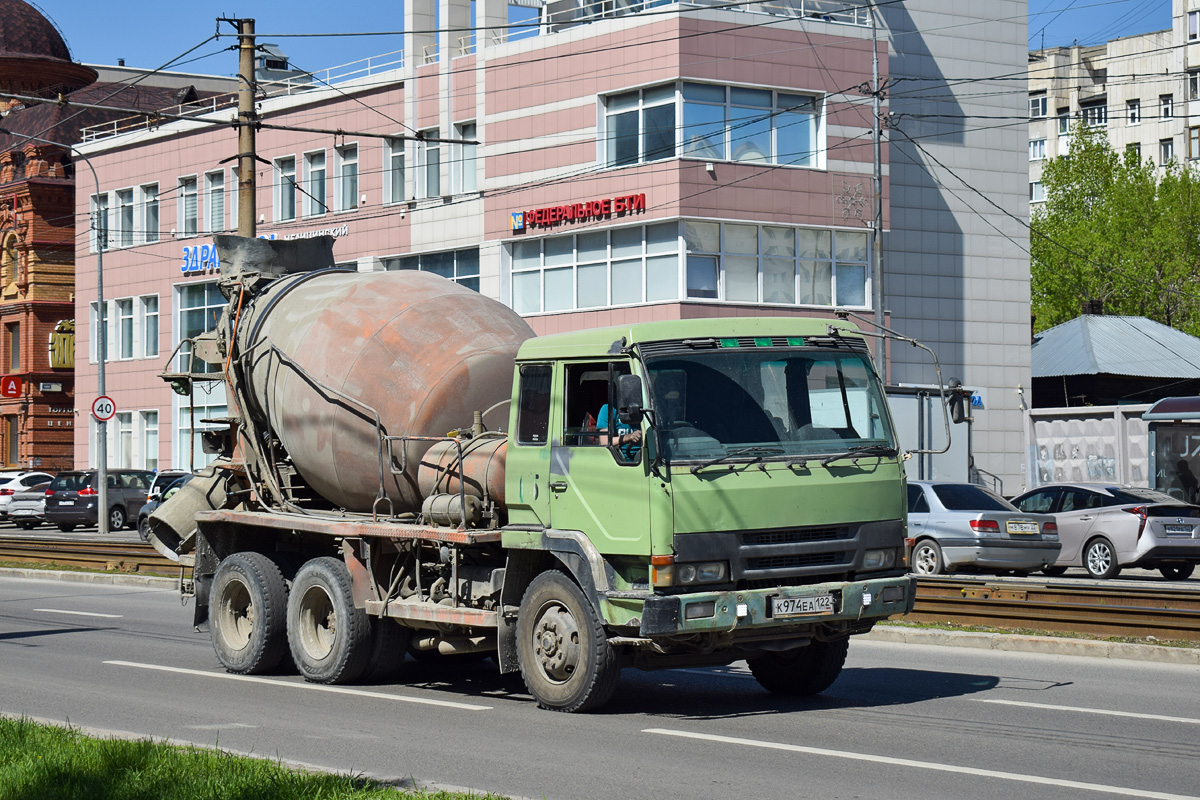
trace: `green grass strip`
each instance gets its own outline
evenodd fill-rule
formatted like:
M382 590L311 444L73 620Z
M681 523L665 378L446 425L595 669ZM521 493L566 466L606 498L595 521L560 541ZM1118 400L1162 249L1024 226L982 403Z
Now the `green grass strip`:
M162 800L370 800L479 800L496 796L439 792L433 793L405 791L353 776L303 772L270 760L238 756L223 751L192 746L179 746L147 739L135 740L90 737L75 729L0 717L0 800Z

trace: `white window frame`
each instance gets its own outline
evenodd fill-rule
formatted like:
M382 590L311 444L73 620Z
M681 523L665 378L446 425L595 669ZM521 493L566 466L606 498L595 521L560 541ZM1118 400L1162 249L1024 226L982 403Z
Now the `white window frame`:
M1141 120L1140 105L1140 100L1130 100L1126 102L1127 108L1127 113L1128 125L1133 126L1140 125Z
M358 142L343 145L335 148L334 205L334 212L342 212L354 210L359 206L359 155Z
M1192 71L1187 73L1188 78L1188 100L1195 100L1200 99L1200 71Z
M158 294L140 295L137 304L137 320L135 324L139 333L141 342L137 352L140 358L159 358L159 337L161 333L160 320L161 309L160 298Z
M1166 165L1174 161L1175 156L1174 151L1174 139L1173 137L1160 140L1159 145L1160 164Z
M190 439L184 435L181 420L191 418L188 409L188 398L172 393L172 401L170 429L172 436L172 448L171 463L175 468L190 469ZM220 426L203 424L200 420L227 415L225 383L218 381L206 393L198 392L194 393L196 432L217 428ZM203 281L195 283L175 284L172 306L172 326L174 346L178 346L180 338L183 334L182 315L186 311L204 308L203 317L206 321L205 328L213 325L211 312L215 312L224 307L224 301L216 299L199 307L182 308L182 295L186 287L215 285L216 281ZM210 463L217 456L204 453L196 441L195 452L195 467L199 468Z
M205 173L205 219L210 233L229 231L226 217L227 195L225 170L221 169ZM218 193L216 183L219 178L220 184Z
M1048 107L1048 96L1044 93L1031 95L1029 98L1029 119L1039 119L1047 117Z
M1173 94L1169 94L1165 95L1160 95L1159 99L1160 113L1160 119L1169 119L1173 118Z
M1106 127L1108 122L1108 111L1106 103L1097 103L1099 104L1081 105L1080 110L1080 115L1084 126L1097 128L1102 127Z
M1045 191L1043 183L1040 181L1032 181L1030 184L1030 203L1041 202L1045 202Z
M113 421L108 427L112 434L111 442L114 446L110 460L117 468L126 469L134 469L135 460L135 441L133 411L118 411L115 415Z
M324 149L307 152L303 154L304 176L302 204L304 211L304 216L309 218L324 216L328 211L328 168L327 155Z
M158 469L160 440L159 425L160 415L158 409L138 409L136 438L138 446L138 462L141 469L154 470Z
M130 360L134 358L137 351L135 345L135 306L133 297L113 298L111 312L115 318L116 346L116 360Z
M198 178L195 174L178 177L177 188L178 197L177 208L178 238L191 238L199 235Z
M383 203L388 204L400 203L407 199L406 179L407 180L406 139L396 137L384 140L383 162L384 166L383 193Z
M227 203L229 207L230 221L230 230L236 233L239 225L239 197L240 193L239 180L239 172L238 167L234 166L229 169L231 190L227 194Z
M478 191L478 145L460 142L453 145L454 153L451 163L452 177L452 191L456 194L466 194ZM470 121L455 124L456 138L462 140L477 138L477 126L475 121Z
M1200 11L1189 11L1187 14L1187 28L1186 35L1189 42L1200 40Z
M292 155L277 157L273 162L274 189L273 216L275 222L289 222L297 219L296 199L298 195L296 180L296 157Z
M425 138L418 140L418 156L417 193L420 198L434 198L442 196L441 175L441 144L437 141L428 141L441 138L440 128L424 130Z
M1029 141L1029 158L1030 162L1044 160L1046 157L1046 151L1047 139L1033 139Z
M161 206L159 198L159 184L155 182L141 185L138 190L138 216L137 227L141 234L141 242L146 243L154 243L160 241L161 213Z
M115 202L113 215L115 226L114 235L110 235L110 243L115 237L115 246L119 248L127 248L136 245L135 232L135 222L136 216L134 202L134 189L132 187L114 191Z
M105 250L110 249L111 237L109 198L108 193L99 193L91 196L90 201L91 227L89 239L90 243L89 252L97 252L101 244Z

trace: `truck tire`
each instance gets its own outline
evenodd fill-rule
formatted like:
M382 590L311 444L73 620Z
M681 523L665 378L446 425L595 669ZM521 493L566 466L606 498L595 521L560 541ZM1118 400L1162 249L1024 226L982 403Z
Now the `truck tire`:
M411 636L411 629L403 626L394 620L386 618L371 618L370 651L362 677L364 683L383 683L393 681L399 673L404 662Z
M288 594L284 580L277 567L267 556L254 552L238 552L229 556L221 562L214 576L210 594L210 624L212 641L218 660L227 671L237 674L255 674L274 670L286 655L285 614Z
M747 660L752 673L761 685L772 693L793 696L806 696L819 693L829 688L840 674L848 651L848 637L826 642L814 641L807 646L793 650L777 653L768 653Z
M517 649L519 668L526 687L543 708L567 712L585 711L598 708L610 699L616 687L620 670L616 650L609 644L600 615L576 584L562 572L551 570L540 574L529 585L519 607L517 623Z
M371 655L372 635L371 620L365 611L354 606L349 572L344 562L332 557L319 557L306 562L296 574L288 597L287 620L287 637L294 662L301 675L309 682L328 684L341 684L355 681L364 673Z

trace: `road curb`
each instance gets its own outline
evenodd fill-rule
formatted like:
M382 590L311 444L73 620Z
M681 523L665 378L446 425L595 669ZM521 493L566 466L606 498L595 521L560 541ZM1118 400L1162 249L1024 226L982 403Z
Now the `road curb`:
M1021 634L990 633L907 627L896 625L880 625L860 638L868 641L958 647L992 650L1144 661L1200 666L1200 648L1173 647L1048 636L1036 636Z
M166 577L123 573L102 573L3 567L0 571L0 577L10 577L84 583L175 589L179 588L179 579Z

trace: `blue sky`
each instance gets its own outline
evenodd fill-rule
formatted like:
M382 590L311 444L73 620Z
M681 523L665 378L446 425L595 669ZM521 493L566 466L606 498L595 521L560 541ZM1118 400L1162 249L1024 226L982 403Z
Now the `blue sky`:
M332 3L307 0L240 0L236 4L206 0L122 0L113 4L79 0L33 0L62 30L75 58L89 64L114 64L122 57L128 66L156 68L201 44L217 30L216 17L254 17L260 41L277 43L292 59L294 65L307 70L322 70L402 48L399 36L284 38L280 34L307 34L400 31L403 5L399 0L353 0ZM1029 47L1097 43L1113 38L1169 28L1171 0L1029 0ZM230 76L236 69L236 54L222 49L235 43L232 38L204 44L187 57L195 60L174 69ZM230 25L221 25L221 33L232 33Z

